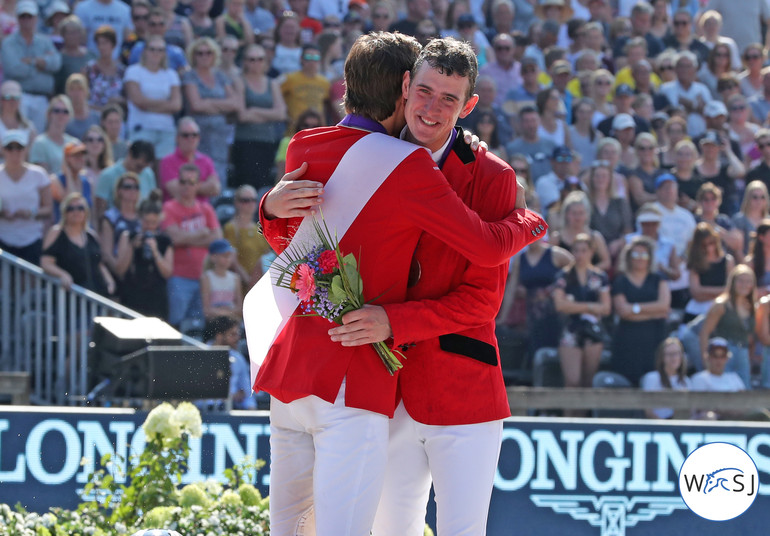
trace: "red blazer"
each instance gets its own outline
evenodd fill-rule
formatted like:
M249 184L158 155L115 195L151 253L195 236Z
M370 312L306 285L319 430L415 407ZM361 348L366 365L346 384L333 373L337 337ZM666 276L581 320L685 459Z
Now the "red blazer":
M418 283L407 291L407 303L384 305L392 327L396 345L414 345L405 351L406 360L398 378L399 393L410 416L419 422L431 425L457 425L491 421L511 416L501 368L495 332L495 318L502 302L509 262L488 269L475 265L431 236L422 235L415 256L419 263L421 275ZM508 164L486 151L474 154L459 137L442 170L449 182L465 203L487 221L495 221L512 211L516 198L515 174ZM530 213L544 229L548 227L536 214Z
M423 231L441 238L460 250L474 262L488 266L498 265L533 239L540 222L524 210L513 211L504 222L486 224L457 197L426 151L418 150L405 159L390 175L365 206L340 242L343 253L353 253L357 256L367 301L379 296L375 303L382 304L403 302L406 298L406 285L413 252ZM254 389L266 391L285 403L311 394L333 403L342 381L346 377L346 405L392 416L395 408L397 375L391 377L374 351L368 346L347 348L331 341L327 331L334 325L322 318L296 316L291 318L273 345L259 371ZM325 182L349 147L368 132L353 128L337 126L303 131L297 134L289 145L286 168L295 169L305 162L309 164L305 179ZM260 207L260 215L266 239L276 251L281 252L301 220L266 219ZM366 170L361 170L361 179L365 180Z

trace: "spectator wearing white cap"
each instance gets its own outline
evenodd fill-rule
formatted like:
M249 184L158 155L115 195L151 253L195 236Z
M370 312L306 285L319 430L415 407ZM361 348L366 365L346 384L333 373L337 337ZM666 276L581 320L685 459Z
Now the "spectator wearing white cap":
M649 122L643 118L636 115L632 105L637 94L633 88L627 84L620 84L615 87L613 98L613 103L615 107L615 112L598 123L597 128L600 132L606 136L612 135L612 130L615 129L614 118L621 114L628 115L632 120L632 125L634 128L634 135L643 132L648 132L650 128ZM623 118L622 122L628 124L627 118Z
M726 126L728 115L727 108L723 102L715 99L705 105L703 112L703 116L705 120L706 129L715 131L720 134L727 133ZM732 139L728 135L728 139L732 151L740 160L742 157L741 147L737 140ZM699 144L701 140L706 134L705 132L697 136L693 137L693 142ZM727 163L726 158L722 158L723 162Z
M0 167L0 248L34 264L39 264L44 230L44 223L52 214L51 183L45 170L39 167L25 162L26 148L29 142L27 133L21 130L6 130L0 140L5 161Z
M22 88L22 113L31 120L39 133L45 129L45 116L49 98L54 94L54 74L61 68L61 55L56 49L50 37L37 32L39 8L35 0L20 0L15 8L19 24L18 29L3 40L0 54L5 78L18 81Z
M633 145L636 135L636 124L632 116L626 113L618 113L613 117L611 135L620 142L621 148L620 162L626 169L634 169L639 165L639 160Z
M21 111L21 102L22 92L20 84L13 80L5 80L0 87L0 139L6 131L15 129L24 131L27 135L28 140L33 140L37 133L31 122L25 118ZM0 164L3 160L0 156Z
M662 215L654 203L645 203L639 210L636 217L636 231L625 236L626 243L630 243L635 236L644 236L652 240L655 244L654 260L652 270L658 273L667 280L677 280L681 275L681 260L672 241L659 233Z

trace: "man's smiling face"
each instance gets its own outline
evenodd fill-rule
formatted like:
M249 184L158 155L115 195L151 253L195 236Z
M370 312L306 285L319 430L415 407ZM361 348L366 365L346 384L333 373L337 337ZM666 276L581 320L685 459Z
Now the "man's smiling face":
M407 139L426 147L432 151L439 150L446 141L458 118L464 118L472 111L478 99L477 94L468 99L469 79L455 74L448 76L424 62L412 78L408 72L404 75L403 94L406 100L405 112L408 129Z

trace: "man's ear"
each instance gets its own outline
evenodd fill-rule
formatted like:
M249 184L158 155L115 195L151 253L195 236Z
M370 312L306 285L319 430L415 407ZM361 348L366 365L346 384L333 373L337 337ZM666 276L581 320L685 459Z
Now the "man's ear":
M464 118L468 116L472 112L476 105L480 97L475 93L465 104L462 111L459 115L459 118Z
M408 96L408 92L410 84L410 80L411 80L409 71L405 71L403 76L402 83L402 97L406 100Z

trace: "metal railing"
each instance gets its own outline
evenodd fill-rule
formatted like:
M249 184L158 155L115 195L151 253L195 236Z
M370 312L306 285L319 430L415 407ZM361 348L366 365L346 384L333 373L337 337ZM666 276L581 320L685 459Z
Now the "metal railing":
M88 349L93 319L99 315L132 319L144 316L100 295L76 285L66 290L57 279L46 274L40 268L0 249L0 372L28 372L32 382L30 400L33 404L50 405L75 405L84 403L88 392ZM181 338L185 344L205 348L209 346L187 336Z

